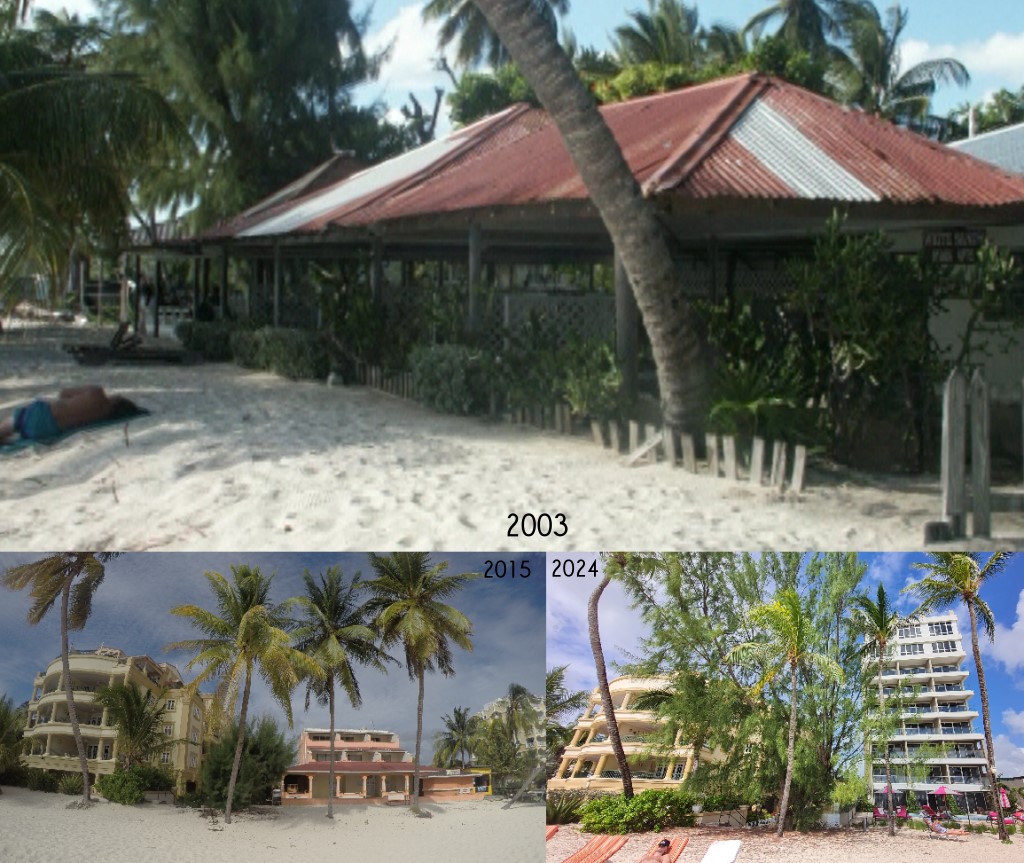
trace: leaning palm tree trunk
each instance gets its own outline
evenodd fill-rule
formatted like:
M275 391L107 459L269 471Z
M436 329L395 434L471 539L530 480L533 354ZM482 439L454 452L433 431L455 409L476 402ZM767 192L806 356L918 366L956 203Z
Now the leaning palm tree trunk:
M776 831L778 837L783 837L785 820L787 814L795 754L795 745L797 722L797 703L798 683L797 662L792 662L791 667L791 706L788 735L787 756L787 765Z
M589 599L588 608L588 628L604 713L607 721L609 738L622 778L624 799L633 798L633 791L630 768L625 756L620 737L609 687L598 622L598 606L601 595L610 581L610 576L606 574Z
M61 602L61 648L62 668L69 719L77 749L83 780L83 794L81 802L81 806L87 806L91 804L89 767L74 700L70 668L68 628L69 601L72 579L67 577L63 586Z
M649 201L645 199L618 145L570 61L529 0L474 0L557 126L590 197L599 212L629 278L649 338L657 370L663 414L667 427L678 430L692 425L702 400L702 377L699 366L700 348L689 305L683 300L665 229Z
M978 684L982 705L982 714L986 748L986 756L991 787L992 806L997 815L997 824L998 834L1001 841L1009 841L1004 820L1004 815L997 784L997 776L995 768L993 742L990 718L987 688L977 635L976 610L973 601L967 604L970 618L972 647L973 654L978 675Z
M518 801L526 791L535 778L545 767L544 761L536 765L526 779L521 785L512 798L507 803L502 806L503 810L508 809Z
M224 822L230 825L233 803L233 797L239 771L243 751L247 717L247 711L251 688L252 667L250 662L246 672L238 729L238 738L228 786Z

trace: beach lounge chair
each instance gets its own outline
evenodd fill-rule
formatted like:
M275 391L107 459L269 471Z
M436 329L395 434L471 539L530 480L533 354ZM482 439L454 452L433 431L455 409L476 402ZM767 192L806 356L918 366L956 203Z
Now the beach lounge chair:
M930 839L936 838L948 841L960 841L963 837L959 834L952 834L940 824L938 819L925 816L925 822L927 830L927 834Z
M549 825L546 829L546 841L551 839L559 830L559 825Z
M689 836L680 835L671 837L662 837L654 843L644 856L652 855L656 853L660 842L666 838L670 840L669 852L662 857L663 863L676 863L688 843Z
M713 842L708 848L700 863L733 863L737 858L741 848L741 840L736 839Z
M899 820L909 820L909 814L907 810L906 806L900 806L896 811L896 818Z
M614 836L596 836L580 849L562 861L562 863L603 863L620 850L627 840L625 836L616 835Z
M923 814L929 818L935 819L934 818L938 817L938 813L928 804L924 804L921 808Z
M873 818L875 822L881 821L886 822L888 821L888 816L886 812L879 808L875 806L873 813Z

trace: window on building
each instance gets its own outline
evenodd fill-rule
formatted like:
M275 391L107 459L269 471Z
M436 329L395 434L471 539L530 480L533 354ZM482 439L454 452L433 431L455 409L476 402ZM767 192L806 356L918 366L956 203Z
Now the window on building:
M685 763L678 762L673 766L672 777L671 777L673 781L681 781L685 767Z
M902 627L898 629L898 638L903 639L912 638L921 636L921 629L920 625L910 625L912 626Z
M162 764L170 764L170 752L165 750L165 751L161 753L160 762Z
M948 635L953 635L953 629L952 622L946 621L947 622L931 623L928 625L929 631L929 635L933 636Z
M111 749L110 745L105 745L103 749L103 760L111 760Z
M937 654L948 653L952 653L957 651L957 643L954 641L941 641L932 643L932 651Z
M197 720L201 718L201 714L198 706L193 706L192 714L193 718L197 719Z
M197 756L194 754L190 754L188 762L190 768L195 768L197 765Z
M199 741L199 735L197 730L192 730L191 735L191 739L192 743L197 744Z
M170 711L175 709L175 705L176 703L174 699L167 699L165 703L165 710Z
M97 758L98 754L98 745L87 745L87 758L91 760Z
M914 643L910 644L904 644L900 645L900 656L919 655L924 653L924 645L920 643Z
M169 724L165 724L163 727L163 733L165 737L170 737L173 732L173 726Z

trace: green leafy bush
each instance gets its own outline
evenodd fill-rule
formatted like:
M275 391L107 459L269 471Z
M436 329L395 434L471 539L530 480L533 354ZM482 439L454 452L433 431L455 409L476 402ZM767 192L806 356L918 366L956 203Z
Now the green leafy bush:
M262 717L250 726L245 739L242 759L234 792L234 806L241 807L264 802L292 762L293 747L271 717ZM238 737L237 726L232 726L210 750L203 762L202 786L207 799L211 804L222 807L226 804L228 785Z
M186 349L201 354L206 361L230 361L232 357L232 334L238 330L238 324L227 321L185 321L178 324L175 331L178 338Z
M5 785L13 787L27 787L29 778L29 769L19 762L17 762L7 766L4 770L0 771L0 785Z
M265 339L263 330L236 330L230 334L230 354L236 364L246 368L261 369L266 368L264 357L264 345Z
M149 791L169 791L175 788L175 780L169 771L153 764L140 763L135 765L128 771L138 778L144 790Z
M114 773L100 776L96 782L97 791L107 800L125 805L134 805L142 802L145 798L144 791L144 783L137 773L133 771L116 770Z
M581 791L549 791L546 796L546 824L562 824L575 823L580 820L581 810L585 803L592 798L588 793Z
M57 787L59 792L66 795L73 796L82 794L84 785L83 777L81 773L64 773L59 776Z
M264 368L284 377L294 380L324 380L330 369L330 360L327 344L322 334L313 331L277 328L263 330L264 335L263 354Z
M601 420L616 418L620 408L620 391L622 375L612 346L604 342L578 342L570 343L564 353L563 387L566 400L575 414Z
M620 795L596 798L585 803L582 808L580 822L583 831L594 833L625 833L657 831L674 826L693 826L694 818L692 807L696 800L690 792L676 791L647 790L627 800Z
M464 345L444 344L416 347L409 358L414 384L420 401L437 411L443 413L463 415L479 412L485 407L487 398L484 376L480 355Z
M50 771L31 768L28 773L27 786L30 790L41 791L49 793L55 793L58 789L59 777L57 773Z

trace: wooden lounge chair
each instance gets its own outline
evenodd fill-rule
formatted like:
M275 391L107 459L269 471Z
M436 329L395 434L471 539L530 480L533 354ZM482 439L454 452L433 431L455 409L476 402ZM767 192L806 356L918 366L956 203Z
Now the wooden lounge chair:
M546 829L546 841L551 839L559 830L559 825L549 825Z
M741 848L741 840L736 839L734 840L726 840L713 842L709 847L703 857L700 863L732 863L736 860Z
M626 837L618 835L610 836L605 835L592 838L587 844L562 861L562 863L604 863L622 848L626 841Z

